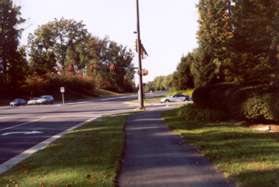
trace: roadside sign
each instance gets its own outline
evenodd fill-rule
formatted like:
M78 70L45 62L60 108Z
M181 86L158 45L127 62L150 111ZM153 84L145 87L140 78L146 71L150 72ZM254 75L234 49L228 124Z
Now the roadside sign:
M142 69L141 73L139 70L138 73L139 75L146 76L150 73L149 72L147 69Z
M60 87L60 91L61 93L65 93L65 88L64 87Z
M65 96L64 95L65 91L65 87L60 87L60 91L62 95L62 103L64 106L65 102Z

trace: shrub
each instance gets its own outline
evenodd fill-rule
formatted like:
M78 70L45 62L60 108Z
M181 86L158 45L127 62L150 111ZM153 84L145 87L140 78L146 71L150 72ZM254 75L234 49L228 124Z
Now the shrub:
M227 102L226 110L229 112L232 117L239 119L244 119L246 118L242 111L242 107L243 103L247 101L250 98L259 97L259 98L266 94L276 93L277 88L267 85L251 85L249 86L242 86L230 93L228 98L226 98Z
M201 108L193 104L188 104L180 109L178 113L178 115L186 120L193 121L223 121L227 119L227 114L224 112L219 110L207 109Z
M227 103L231 93L238 89L239 87L238 85L231 83L218 83L220 84L209 85L202 87L196 89L193 94L193 99L196 105L203 108L208 108L212 109L225 110L227 109Z
M247 98L241 105L241 112L244 117L249 120L256 121L279 121L279 103L278 99L279 95L277 94L272 94L268 93L268 94L261 95L257 95L252 97Z
M220 110L226 112L232 119L236 119L256 121L279 121L279 105L278 98L279 94L277 94L279 88L275 85L262 84L260 85L238 85L230 83L220 83L218 84L210 85L199 88L194 91L193 98L196 105L201 108L206 108L210 110Z
M62 86L66 88L66 93L68 98L82 98L85 96L94 96L95 94L95 85L93 81L94 80L76 77L71 77L54 75L50 76L50 75L42 77L37 75L34 75L26 78L25 84L22 87L23 90L25 90L25 96L28 97L32 97L42 95L53 95L57 97L60 97L60 87L63 87Z

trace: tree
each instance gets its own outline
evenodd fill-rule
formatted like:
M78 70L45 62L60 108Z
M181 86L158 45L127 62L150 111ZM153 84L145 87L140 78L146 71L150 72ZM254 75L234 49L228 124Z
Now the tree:
M134 70L132 62L133 58L133 52L124 46L112 41L107 38L101 39L92 36L87 30L82 22L78 22L71 20L59 19L39 27L34 34L29 35L30 60L33 71L40 75L51 73L60 74L69 76L88 77L95 81L96 85L101 88L117 91L131 91L134 87L133 81L134 75Z
M210 61L211 57L210 58L209 54L199 48L197 49L195 49L192 54L193 60L193 62L191 66L191 73L194 79L194 87L197 88L210 84L217 82L216 77L217 79L216 70L216 65Z
M72 64L76 68L84 68L85 60L88 60L84 58L87 53L86 43L90 35L82 22L77 22L73 20L68 20L63 18L59 20L56 19L42 26L37 29L34 34L29 34L29 40L30 54L31 65L34 70L40 74L48 72L56 72L65 73L65 68L68 64Z
M21 29L18 29L20 24L24 22L24 18L21 18L20 7L14 5L11 0L0 0L0 81L1 85L12 85L16 88L16 85L19 80L18 75L23 74L22 69L23 63L25 62L18 48L20 35L21 33Z
M134 67L132 63L133 55L132 51L128 49L122 45L120 45L115 42L109 40L109 39L105 38L104 40L99 40L95 46L97 50L92 56L96 56L93 61L97 66L98 68L95 69L95 74L101 79L106 80L106 85L104 84L100 85L100 87L117 91L130 91L133 89L134 85L133 81L134 77Z
M173 74L165 76L161 76L155 77L155 79L154 80L149 82L146 84L145 85L145 90L148 91L155 91L168 90L172 88L173 86Z
M200 84L205 84L209 83L213 81L219 81L217 82L227 81L228 65L230 66L232 62L230 59L231 41L234 37L232 28L231 16L230 1L226 0L200 0L198 7L200 17L199 21L200 27L198 34L199 46L199 53L203 55L199 55L199 62L201 66L208 67L207 69L202 68L207 72L203 75L207 75L199 80L207 80L206 82ZM209 72L211 75L207 76ZM200 68L201 72L203 70ZM199 75L202 76L202 74ZM211 80L208 79L211 78Z
M219 82L233 82L251 84L270 83L278 73L277 66L279 58L278 52L279 47L278 32L278 14L279 2L275 0L234 0L233 6L230 0L200 0L198 7L200 15L200 29L198 33L199 44L199 58L193 66L194 74L200 78L194 78L199 81L198 85L202 85Z
M176 71L173 76L173 85L176 89L181 90L192 88L194 87L194 85L193 76L191 72L191 68L192 64L194 61L193 57L191 53L190 52L187 56L183 56L181 59L180 63L178 66Z
M278 71L276 67L278 65L277 50L278 42L277 38L279 33L278 20L278 14L279 2L275 0L267 0L241 1L237 0L233 10L233 17L232 17L234 28L234 39L232 42L234 56L233 59L235 63L235 76L242 81L241 82L257 84L258 83L268 83L273 80Z

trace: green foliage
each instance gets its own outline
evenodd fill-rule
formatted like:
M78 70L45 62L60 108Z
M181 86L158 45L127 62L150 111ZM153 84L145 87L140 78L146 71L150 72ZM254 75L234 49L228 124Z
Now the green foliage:
M243 102L241 106L242 106L241 111L243 115L246 119L250 120L263 121L279 121L279 109L278 94L266 94L262 95L257 95L249 98Z
M229 83L223 83L221 84L209 85L196 89L193 94L193 99L196 105L200 107L215 110L220 110L226 112L231 118L236 119L242 119L258 121L264 122L267 121L279 121L279 104L277 100L278 96L278 87L269 85L254 85L252 86L240 85Z
M218 110L208 109L202 108L192 104L188 104L181 108L178 112L178 116L188 121L212 121L210 122L218 121L222 121L227 119L228 117L225 112Z
M178 66L176 71L173 75L173 87L174 87L179 90L190 89L194 87L193 76L191 72L191 65L193 64L194 60L191 53L190 52L187 56L183 56L181 59L180 63Z
M168 91L167 95L169 96L178 94L182 94L190 96L192 96L194 90L190 89L186 90L177 90L173 88L172 89Z
M62 18L63 19L53 21L48 23L41 26L36 30L34 34L30 34L29 37L30 54L31 62L34 71L40 74L45 73L59 71L60 73L64 73L67 62L65 61L70 59L74 66L78 67L82 67L85 62L86 58L84 58L85 53L87 48L85 43L90 35L82 22L77 22L73 20L69 20Z
M146 91L157 91L168 90L172 88L173 86L173 75L171 74L172 75L164 76L160 76L156 77L153 81L149 82L147 84L146 83L144 88L145 90Z
M24 93L26 97L34 97L42 95L48 95L46 94L57 96L55 97L60 97L60 87L65 87L67 91L66 95L70 97L77 98L81 98L85 96L95 96L95 93L96 94L94 81L92 79L88 79L80 78L72 76L71 77L54 75L52 74L53 75L40 76L36 75L28 76L22 88L26 92Z
M217 84L207 85L196 89L194 90L193 97L194 102L200 107L209 108L213 108L221 110L225 110L227 107L227 103L233 103L234 106L236 102L231 101L230 97L233 92L239 88L239 85L231 83L219 83Z
M53 21L39 27L34 34L29 36L29 42L31 63L32 71L41 75L51 73L73 76L88 77L94 79L98 88L106 89L119 92L132 91L134 87L133 79L134 77L134 73L132 61L133 59L133 55L132 51L121 45L106 38L104 39L99 39L90 35L82 22L78 22L71 20L62 19Z
M227 81L229 73L226 67L231 64L230 58L231 54L230 48L232 39L234 35L231 21L228 1L220 0L200 0L198 7L199 12L200 16L199 20L200 28L198 34L199 45L197 59L197 63L195 63L192 70L195 78L195 87L203 86L210 83L214 82L218 82Z
M210 84L214 84L220 82L227 82L257 84L262 84L279 81L278 75L279 45L278 35L279 33L278 20L279 10L279 2L272 0L236 1L232 4L232 0L200 0L198 6L200 17L199 21L200 27L198 34L199 47L196 51L196 57L192 66L191 71L194 77L196 88Z
M24 58L18 48L21 31L19 28L21 23L25 22L21 17L20 8L14 5L13 1L9 0L0 0L0 58L0 82L1 86L4 85L15 87L18 85L20 80L25 72L23 71L26 66Z

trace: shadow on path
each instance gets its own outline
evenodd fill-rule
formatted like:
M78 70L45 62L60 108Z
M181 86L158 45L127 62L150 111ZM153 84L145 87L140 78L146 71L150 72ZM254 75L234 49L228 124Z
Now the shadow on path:
M129 118L126 129L127 139L127 146L121 173L119 179L119 186L124 187L176 187L233 187L234 185L228 182L221 173L217 172L207 159L199 155L193 147L189 145L184 145L183 140L179 137L173 134L167 127L161 119L160 112L155 111L151 112L137 113Z

